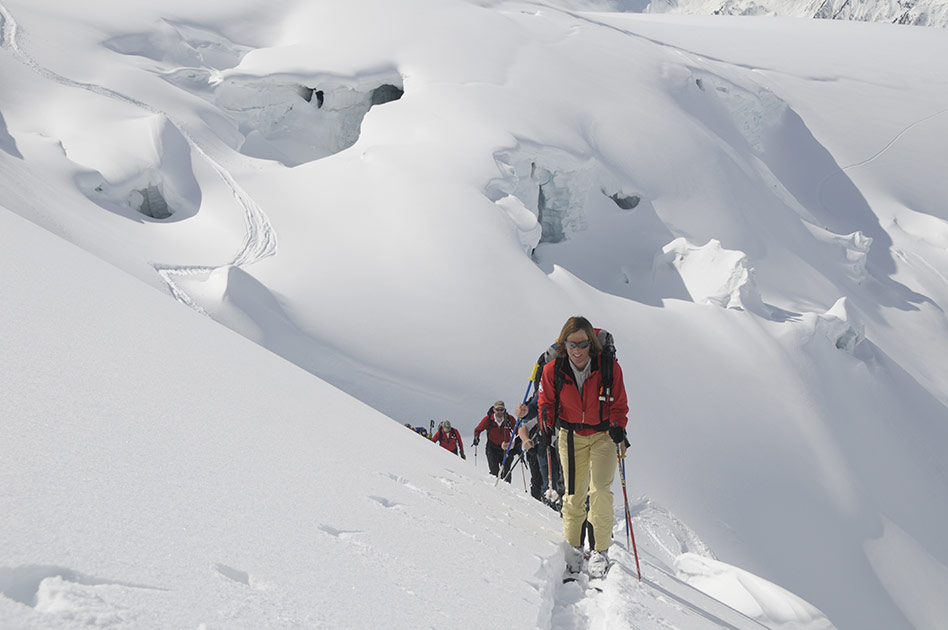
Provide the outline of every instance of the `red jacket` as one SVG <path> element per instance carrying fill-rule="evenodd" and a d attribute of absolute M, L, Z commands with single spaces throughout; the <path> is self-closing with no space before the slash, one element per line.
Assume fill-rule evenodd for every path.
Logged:
<path fill-rule="evenodd" d="M 464 454 L 464 449 L 463 444 L 459 432 L 454 428 L 451 429 L 450 433 L 446 434 L 440 427 L 430 439 L 438 443 L 444 448 L 455 454 Z"/>
<path fill-rule="evenodd" d="M 498 447 L 503 448 L 503 444 L 511 440 L 516 420 L 513 416 L 505 412 L 503 417 L 499 423 L 495 420 L 493 409 L 491 412 L 483 418 L 479 424 L 475 427 L 474 434 L 476 440 L 481 432 L 487 431 L 488 441 Z"/>
<path fill-rule="evenodd" d="M 600 417 L 600 399 L 601 373 L 599 367 L 599 357 L 591 357 L 591 372 L 584 384 L 581 398 L 569 360 L 548 362 L 544 366 L 541 379 L 538 402 L 539 416 L 548 430 L 554 427 L 553 409 L 555 401 L 554 380 L 555 370 L 559 369 L 562 382 L 559 398 L 559 418 L 574 425 L 584 425 L 590 428 L 576 428 L 576 434 L 587 436 L 596 432 L 596 426 L 605 422 L 625 428 L 627 424 L 628 404 L 622 371 L 617 361 L 613 363 L 612 401 L 605 401 Z"/>

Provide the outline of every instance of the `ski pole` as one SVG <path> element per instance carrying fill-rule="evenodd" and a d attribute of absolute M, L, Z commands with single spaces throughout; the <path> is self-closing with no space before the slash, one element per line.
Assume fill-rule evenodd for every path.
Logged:
<path fill-rule="evenodd" d="M 552 449 L 552 444 L 546 447 L 546 451 L 548 467 L 548 494 L 547 498 L 550 499 L 550 493 L 553 489 L 552 455 L 551 453 Z"/>
<path fill-rule="evenodd" d="M 523 419 L 519 418 L 514 428 L 503 457 L 497 479 L 495 482 L 495 486 L 497 486 L 499 482 L 503 468 L 506 463 L 510 449 L 515 439 L 517 431 Z M 523 399 L 522 404 L 526 404 L 530 394 L 531 387 L 533 386 L 537 371 L 539 366 L 535 363 L 531 372 L 531 374 Z"/>
<path fill-rule="evenodd" d="M 527 461 L 521 452 L 511 465 L 510 468 L 504 476 L 504 481 L 510 481 L 511 477 L 513 477 L 513 471 L 519 466 L 521 475 L 523 478 L 523 489 L 525 493 L 527 489 L 527 471 L 526 473 Z M 523 466 L 519 465 L 523 464 Z"/>
<path fill-rule="evenodd" d="M 521 468 L 523 478 L 524 482 L 524 486 L 525 492 L 527 489 L 525 474 L 525 469 L 527 465 L 524 454 L 521 452 L 515 460 L 508 471 L 503 475 L 503 479 L 508 482 L 511 480 L 513 472 L 519 464 L 524 464 Z"/>
<path fill-rule="evenodd" d="M 641 580 L 641 574 L 638 555 L 634 535 L 634 531 L 631 524 L 631 518 L 628 501 L 624 460 L 624 456 L 621 452 L 620 444 L 616 444 L 617 456 L 620 469 L 620 475 L 625 505 L 625 511 L 627 531 L 627 548 L 629 540 L 634 553 L 639 582 Z"/>
<path fill-rule="evenodd" d="M 495 482 L 495 486 L 498 485 L 504 470 L 509 453 L 516 437 L 516 433 L 521 423 L 521 419 L 518 419 L 517 423 L 515 424 L 502 459 L 500 468 L 498 472 L 497 480 Z"/>

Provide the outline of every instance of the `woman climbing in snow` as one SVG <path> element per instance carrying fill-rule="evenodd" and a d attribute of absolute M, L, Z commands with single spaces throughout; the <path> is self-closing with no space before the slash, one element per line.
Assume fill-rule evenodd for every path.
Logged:
<path fill-rule="evenodd" d="M 569 318 L 562 329 L 556 347 L 557 359 L 544 365 L 539 392 L 539 408 L 543 431 L 539 440 L 549 446 L 553 430 L 558 431 L 558 449 L 566 487 L 562 509 L 564 538 L 570 546 L 566 553 L 567 570 L 571 573 L 581 572 L 584 555 L 581 545 L 583 523 L 586 518 L 586 499 L 590 499 L 588 519 L 595 535 L 595 548 L 589 557 L 588 570 L 591 577 L 603 577 L 609 568 L 608 549 L 612 540 L 613 512 L 613 495 L 611 490 L 617 467 L 617 449 L 624 455 L 628 406 L 621 368 L 612 356 L 605 356 L 597 332 L 585 317 Z"/>

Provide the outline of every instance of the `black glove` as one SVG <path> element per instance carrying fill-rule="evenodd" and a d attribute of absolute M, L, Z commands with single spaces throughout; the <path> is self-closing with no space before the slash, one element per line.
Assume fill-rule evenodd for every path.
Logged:
<path fill-rule="evenodd" d="M 479 436 L 475 436 L 472 443 L 475 447 L 479 444 Z"/>
<path fill-rule="evenodd" d="M 609 434 L 612 440 L 617 444 L 621 444 L 625 442 L 626 434 L 624 428 L 617 425 L 612 425 L 609 430 Z"/>
<path fill-rule="evenodd" d="M 462 452 L 460 455 L 461 458 L 465 460 L 466 460 L 466 455 Z"/>

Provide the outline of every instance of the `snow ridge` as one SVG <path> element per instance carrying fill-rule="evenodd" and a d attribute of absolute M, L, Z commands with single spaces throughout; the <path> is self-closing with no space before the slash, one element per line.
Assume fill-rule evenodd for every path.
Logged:
<path fill-rule="evenodd" d="M 12 51 L 17 59 L 43 77 L 64 86 L 77 88 L 133 105 L 166 121 L 184 138 L 192 150 L 203 158 L 231 191 L 236 202 L 243 212 L 247 232 L 241 245 L 229 263 L 219 266 L 188 266 L 153 264 L 156 271 L 166 284 L 171 295 L 177 300 L 202 313 L 207 314 L 175 281 L 181 277 L 203 276 L 223 267 L 245 267 L 276 254 L 277 248 L 276 234 L 266 214 L 223 165 L 212 157 L 185 128 L 184 124 L 175 121 L 171 115 L 152 105 L 103 86 L 75 81 L 39 65 L 33 57 L 19 46 L 17 39 L 17 23 L 7 8 L 0 1 L 0 17 L 2 21 L 2 45 Z"/>

